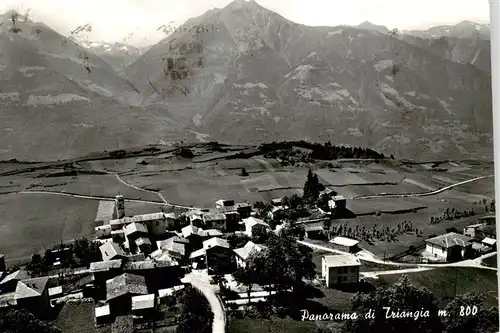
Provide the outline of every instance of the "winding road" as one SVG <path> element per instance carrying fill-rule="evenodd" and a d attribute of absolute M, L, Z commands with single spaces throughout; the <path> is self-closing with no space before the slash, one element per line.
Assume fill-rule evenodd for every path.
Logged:
<path fill-rule="evenodd" d="M 217 296 L 216 291 L 218 287 L 210 284 L 210 277 L 205 272 L 194 271 L 185 275 L 181 282 L 186 282 L 191 284 L 195 288 L 202 292 L 207 299 L 214 315 L 212 330 L 213 333 L 225 333 L 226 323 L 226 316 L 224 308 L 221 302 Z"/>
<path fill-rule="evenodd" d="M 388 274 L 401 274 L 407 272 L 429 270 L 437 268 L 450 267 L 471 267 L 481 269 L 492 270 L 497 271 L 498 268 L 481 265 L 482 261 L 497 254 L 496 251 L 484 255 L 474 259 L 470 259 L 452 263 L 435 264 L 411 263 L 401 263 L 381 260 L 369 251 L 363 249 L 355 255 L 361 260 L 367 261 L 383 265 L 391 266 L 410 267 L 407 269 L 389 271 L 371 272 L 370 273 L 379 275 Z M 299 244 L 307 246 L 311 248 L 326 251 L 337 254 L 349 254 L 346 252 L 337 250 L 327 247 L 303 241 L 297 240 Z"/>
<path fill-rule="evenodd" d="M 486 178 L 491 178 L 495 175 L 489 175 L 485 176 L 478 177 L 464 181 L 452 184 L 436 190 L 427 192 L 419 193 L 397 194 L 380 194 L 376 195 L 362 196 L 355 197 L 352 199 L 367 199 L 383 197 L 388 198 L 414 197 L 422 197 L 426 196 L 435 195 L 453 188 L 462 185 Z"/>

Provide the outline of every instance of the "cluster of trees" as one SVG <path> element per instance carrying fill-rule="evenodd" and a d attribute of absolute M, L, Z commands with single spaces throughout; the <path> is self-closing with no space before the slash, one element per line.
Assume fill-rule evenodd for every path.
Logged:
<path fill-rule="evenodd" d="M 315 275 L 315 265 L 312 260 L 312 250 L 296 242 L 294 237 L 288 234 L 275 235 L 270 233 L 266 243 L 267 249 L 252 254 L 248 260 L 246 267 L 240 268 L 234 273 L 234 277 L 237 282 L 246 286 L 249 299 L 251 293 L 253 284 L 267 286 L 269 291 L 275 291 L 279 293 L 302 286 L 305 279 L 312 279 Z"/>
<path fill-rule="evenodd" d="M 0 312 L 0 332 L 5 333 L 61 333 L 61 330 L 37 318 L 29 312 L 23 309 L 11 309 L 7 311 Z"/>
<path fill-rule="evenodd" d="M 27 265 L 27 269 L 32 276 L 39 276 L 47 274 L 51 269 L 58 258 L 61 264 L 61 267 L 66 268 L 89 266 L 91 262 L 102 261 L 102 255 L 99 249 L 100 244 L 94 241 L 89 240 L 86 238 L 76 240 L 72 243 L 66 245 L 62 244 L 58 245 L 51 249 L 47 249 L 42 257 L 40 254 L 36 253 L 32 255 L 31 262 Z"/>
<path fill-rule="evenodd" d="M 177 302 L 180 304 L 180 313 L 179 324 L 176 329 L 175 333 L 190 333 L 195 332 L 204 333 L 208 333 L 212 332 L 212 324 L 214 319 L 214 315 L 211 309 L 208 301 L 203 294 L 196 289 L 187 285 Z"/>
<path fill-rule="evenodd" d="M 313 163 L 315 160 L 312 158 L 310 153 L 299 150 L 300 149 L 291 148 L 289 149 L 283 149 L 266 152 L 262 155 L 266 158 L 273 159 L 278 159 L 281 165 L 286 166 L 290 165 L 293 166 L 299 163 Z"/>
<path fill-rule="evenodd" d="M 487 199 L 483 198 L 482 201 L 483 204 L 485 208 L 486 213 L 487 212 L 495 212 L 495 201 L 493 198 L 489 203 Z"/>
<path fill-rule="evenodd" d="M 476 214 L 474 209 L 473 208 L 468 210 L 458 211 L 457 209 L 453 208 L 446 208 L 446 209 L 441 216 L 435 217 L 430 217 L 430 224 L 437 224 L 443 221 L 451 221 L 462 218 L 467 217 L 473 216 Z"/>
<path fill-rule="evenodd" d="M 180 147 L 182 148 L 178 148 L 174 153 L 175 156 L 179 156 L 183 158 L 190 159 L 194 157 L 194 154 L 191 149 L 184 147 Z"/>
<path fill-rule="evenodd" d="M 498 309 L 494 307 L 487 308 L 484 303 L 484 295 L 477 293 L 469 293 L 455 297 L 442 309 L 447 312 L 447 316 L 438 317 L 438 302 L 434 295 L 428 289 L 412 285 L 407 276 L 402 276 L 398 282 L 389 286 L 380 286 L 375 291 L 368 293 L 356 293 L 351 300 L 351 311 L 360 314 L 357 319 L 344 322 L 343 329 L 345 333 L 397 332 L 418 333 L 422 332 L 433 333 L 460 333 L 464 332 L 473 333 L 490 333 L 498 331 Z M 390 307 L 392 311 L 419 312 L 421 315 L 416 321 L 414 317 L 406 318 L 386 318 L 387 310 L 383 307 Z M 476 315 L 463 316 L 464 308 L 476 306 L 478 311 Z M 368 319 L 363 315 L 370 310 L 374 311 L 374 318 Z M 425 311 L 429 312 L 429 317 L 425 316 Z"/>
<path fill-rule="evenodd" d="M 269 154 L 275 151 L 285 151 L 294 154 L 298 153 L 292 153 L 294 147 L 310 150 L 311 152 L 307 155 L 314 160 L 332 160 L 344 158 L 367 159 L 383 159 L 386 157 L 382 154 L 367 148 L 356 147 L 336 146 L 329 141 L 323 144 L 317 143 L 312 143 L 304 141 L 285 141 L 283 142 L 279 142 L 265 143 L 260 146 L 260 150 L 265 154 Z"/>
<path fill-rule="evenodd" d="M 325 220 L 323 227 L 324 229 L 329 230 L 330 237 L 341 236 L 363 240 L 367 242 L 372 242 L 376 240 L 389 242 L 397 240 L 397 236 L 401 235 L 405 233 L 414 231 L 418 234 L 419 230 L 414 228 L 411 221 L 404 221 L 399 223 L 394 227 L 373 225 L 372 228 L 357 226 L 354 228 L 348 227 L 347 223 L 336 225 L 332 227 L 330 220 Z"/>

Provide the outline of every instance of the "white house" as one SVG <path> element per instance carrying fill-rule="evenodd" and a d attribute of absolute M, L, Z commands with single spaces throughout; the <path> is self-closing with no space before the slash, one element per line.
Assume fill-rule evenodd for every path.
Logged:
<path fill-rule="evenodd" d="M 254 217 L 250 217 L 242 220 L 245 226 L 245 234 L 250 237 L 252 237 L 254 230 L 257 226 L 261 226 L 267 229 L 268 230 L 270 230 L 270 226 L 261 219 L 259 219 Z"/>
<path fill-rule="evenodd" d="M 246 262 L 249 257 L 254 253 L 258 252 L 266 248 L 266 246 L 253 243 L 254 242 L 250 241 L 246 243 L 244 247 L 236 249 L 234 251 L 236 255 L 235 257 L 237 266 L 242 268 L 246 267 Z"/>
<path fill-rule="evenodd" d="M 112 229 L 111 230 L 111 225 L 107 224 L 106 224 L 96 227 L 95 228 L 95 234 L 96 238 L 106 238 L 111 237 L 111 233 Z"/>
<path fill-rule="evenodd" d="M 233 206 L 235 205 L 234 200 L 229 200 L 219 199 L 221 200 L 217 200 L 215 203 L 216 208 L 222 208 L 226 207 Z"/>
<path fill-rule="evenodd" d="M 493 248 L 496 246 L 496 239 L 490 238 L 491 237 L 486 237 L 482 240 L 481 244 L 485 246 L 492 249 Z"/>
<path fill-rule="evenodd" d="M 338 236 L 333 238 L 333 239 L 329 242 L 333 244 L 335 249 L 346 252 L 351 253 L 356 253 L 359 249 L 359 242 L 356 240 L 350 238 Z"/>
<path fill-rule="evenodd" d="M 472 238 L 456 233 L 452 232 L 425 240 L 426 247 L 421 257 L 436 261 L 451 261 L 463 259 L 468 251 L 472 249 Z"/>
<path fill-rule="evenodd" d="M 99 249 L 100 249 L 102 255 L 103 261 L 107 261 L 111 260 L 124 258 L 126 255 L 125 253 L 117 243 L 111 242 L 107 242 L 102 245 L 101 245 Z"/>
<path fill-rule="evenodd" d="M 479 223 L 475 224 L 464 227 L 463 232 L 464 235 L 468 237 L 475 238 L 476 236 L 476 231 L 485 225 L 487 224 L 485 223 Z"/>
<path fill-rule="evenodd" d="M 329 288 L 336 285 L 359 283 L 359 269 L 361 264 L 358 258 L 351 254 L 346 254 L 344 255 L 328 255 L 322 257 L 322 276 L 326 282 L 326 286 Z"/>

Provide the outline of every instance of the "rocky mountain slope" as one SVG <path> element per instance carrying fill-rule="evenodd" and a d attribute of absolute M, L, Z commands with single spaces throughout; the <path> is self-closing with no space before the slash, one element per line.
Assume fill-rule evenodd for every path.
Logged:
<path fill-rule="evenodd" d="M 140 107 L 134 106 L 138 104 L 140 95 L 127 79 L 117 74 L 110 65 L 81 46 L 59 34 L 43 24 L 19 20 L 12 22 L 11 14 L 1 16 L 0 37 L 0 159 L 13 158 L 35 160 L 47 160 L 65 158 L 102 149 L 115 149 L 120 147 L 175 139 L 168 129 L 174 126 L 168 114 L 151 112 L 147 116 Z"/>
<path fill-rule="evenodd" d="M 491 129 L 491 87 L 489 74 L 474 66 L 455 62 L 422 44 L 408 42 L 366 26 L 356 27 L 309 27 L 291 22 L 251 1 L 234 1 L 223 9 L 210 11 L 185 23 L 181 29 L 152 47 L 126 69 L 125 73 L 141 93 L 143 108 L 169 111 L 179 122 L 189 122 L 195 131 L 207 134 L 214 140 L 238 143 L 290 139 L 331 140 L 336 143 L 363 145 L 379 151 L 401 157 L 423 159 L 441 158 L 486 157 L 492 154 Z"/>
<path fill-rule="evenodd" d="M 463 21 L 455 25 L 446 25 L 436 26 L 424 31 L 414 30 L 407 31 L 403 31 L 403 33 L 408 35 L 412 35 L 416 37 L 429 38 L 454 37 L 459 38 L 471 38 L 475 39 L 477 38 L 489 40 L 490 38 L 490 28 L 488 24 L 478 24 L 473 22 L 467 21 Z"/>

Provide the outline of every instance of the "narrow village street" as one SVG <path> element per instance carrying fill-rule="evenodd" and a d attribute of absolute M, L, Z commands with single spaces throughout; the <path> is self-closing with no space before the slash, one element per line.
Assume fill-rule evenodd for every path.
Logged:
<path fill-rule="evenodd" d="M 206 272 L 202 271 L 193 271 L 190 273 L 185 275 L 185 276 L 182 280 L 183 283 L 190 283 L 193 287 L 197 289 L 204 294 L 208 301 L 214 314 L 213 328 L 212 331 L 214 333 L 225 333 L 226 321 L 225 311 L 221 302 L 216 294 L 218 286 L 210 284 L 210 276 Z"/>

